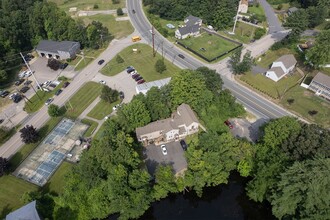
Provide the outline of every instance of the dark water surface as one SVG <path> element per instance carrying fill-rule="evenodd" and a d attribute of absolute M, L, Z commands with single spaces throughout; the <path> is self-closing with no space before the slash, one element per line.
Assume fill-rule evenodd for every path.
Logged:
<path fill-rule="evenodd" d="M 218 219 L 231 220 L 233 219 L 238 220 L 248 219 L 255 220 L 269 220 L 276 219 L 271 215 L 271 206 L 253 202 L 247 198 L 244 191 L 246 179 L 241 177 L 237 173 L 233 173 L 230 177 L 228 184 L 215 187 L 206 188 L 203 192 L 202 198 L 197 197 L 195 193 L 193 192 L 182 194 L 173 194 L 158 202 L 153 203 L 149 210 L 138 220 L 209 220 Z"/>

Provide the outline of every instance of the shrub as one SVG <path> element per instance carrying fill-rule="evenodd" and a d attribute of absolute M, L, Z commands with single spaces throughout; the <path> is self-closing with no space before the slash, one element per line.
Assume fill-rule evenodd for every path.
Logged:
<path fill-rule="evenodd" d="M 283 4 L 279 4 L 277 7 L 277 10 L 281 10 L 283 8 Z"/>
<path fill-rule="evenodd" d="M 120 16 L 124 15 L 124 13 L 122 9 L 123 8 L 118 8 L 117 11 L 117 15 Z"/>
<path fill-rule="evenodd" d="M 254 34 L 254 39 L 258 40 L 259 39 L 266 33 L 266 30 L 263 28 L 257 28 Z"/>
<path fill-rule="evenodd" d="M 99 8 L 98 4 L 94 4 L 93 9 L 98 9 Z"/>

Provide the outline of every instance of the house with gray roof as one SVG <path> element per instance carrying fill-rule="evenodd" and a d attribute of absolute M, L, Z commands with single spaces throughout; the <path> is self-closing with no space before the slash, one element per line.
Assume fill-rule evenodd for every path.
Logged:
<path fill-rule="evenodd" d="M 12 212 L 7 215 L 5 220 L 40 220 L 40 218 L 36 209 L 36 201 L 32 201 L 26 205 Z"/>
<path fill-rule="evenodd" d="M 309 85 L 308 89 L 313 91 L 317 95 L 329 100 L 330 100 L 330 76 L 324 74 L 320 72 L 313 78 L 313 79 Z"/>
<path fill-rule="evenodd" d="M 184 39 L 190 36 L 196 36 L 200 34 L 200 28 L 202 24 L 202 19 L 199 18 L 191 15 L 188 16 L 188 17 L 184 19 L 184 23 L 185 23 L 183 26 L 178 28 L 175 32 L 175 37 L 179 39 Z"/>
<path fill-rule="evenodd" d="M 293 55 L 291 54 L 287 55 L 284 55 L 279 58 L 275 61 L 273 63 L 270 69 L 266 72 L 265 76 L 271 79 L 276 82 L 278 81 L 291 72 L 292 72 L 297 62 L 297 61 Z"/>
<path fill-rule="evenodd" d="M 45 40 L 41 40 L 37 46 L 36 47 L 36 51 L 40 57 L 53 58 L 59 60 L 70 59 L 75 57 L 78 52 L 79 54 L 80 48 L 80 44 L 79 42 L 69 41 L 59 41 Z"/>
<path fill-rule="evenodd" d="M 172 113 L 171 118 L 160 120 L 150 123 L 144 127 L 140 127 L 136 128 L 136 133 L 138 141 L 142 142 L 146 146 L 153 143 L 157 145 L 160 144 L 178 140 L 195 133 L 198 132 L 200 124 L 195 114 L 188 104 L 182 104 L 177 108 L 176 112 Z"/>

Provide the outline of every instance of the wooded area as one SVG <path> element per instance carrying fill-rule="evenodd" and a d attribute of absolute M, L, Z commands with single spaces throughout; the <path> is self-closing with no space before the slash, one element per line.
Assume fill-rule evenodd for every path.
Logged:
<path fill-rule="evenodd" d="M 0 6 L 0 82 L 4 82 L 11 78 L 8 74 L 15 74 L 15 73 L 22 63 L 22 59 L 19 54 L 19 52 L 26 54 L 36 46 L 41 39 L 46 39 L 62 41 L 67 40 L 78 41 L 84 47 L 98 48 L 106 41 L 111 40 L 111 35 L 106 27 L 103 27 L 100 22 L 93 22 L 87 26 L 74 20 L 68 15 L 57 7 L 55 3 L 37 0 L 29 0 L 25 1 L 21 0 L 2 0 Z M 102 34 L 103 39 L 100 38 Z"/>

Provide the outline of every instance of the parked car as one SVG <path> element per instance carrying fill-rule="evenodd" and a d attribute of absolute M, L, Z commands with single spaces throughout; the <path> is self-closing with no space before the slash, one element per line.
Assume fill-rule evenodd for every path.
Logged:
<path fill-rule="evenodd" d="M 228 120 L 227 120 L 224 122 L 226 126 L 227 125 L 231 130 L 233 127 L 232 123 Z"/>
<path fill-rule="evenodd" d="M 25 80 L 24 79 L 20 79 L 16 81 L 15 80 L 15 85 L 18 86 L 22 84 Z"/>
<path fill-rule="evenodd" d="M 0 119 L 0 123 L 1 125 L 4 121 L 4 119 Z"/>
<path fill-rule="evenodd" d="M 39 88 L 42 87 L 43 87 L 43 83 L 39 84 L 40 86 L 40 87 L 38 86 L 37 85 L 37 89 L 41 89 Z"/>
<path fill-rule="evenodd" d="M 134 14 L 137 12 L 133 9 L 132 12 Z"/>
<path fill-rule="evenodd" d="M 135 75 L 139 73 L 135 70 L 130 73 L 131 75 Z"/>
<path fill-rule="evenodd" d="M 136 82 L 144 78 L 140 76 L 136 78 L 135 79 Z"/>
<path fill-rule="evenodd" d="M 185 56 L 181 54 L 178 54 L 179 57 L 183 59 L 185 58 Z"/>
<path fill-rule="evenodd" d="M 120 99 L 124 99 L 125 95 L 124 97 L 124 92 L 120 91 L 119 94 Z"/>
<path fill-rule="evenodd" d="M 181 140 L 180 143 L 181 146 L 184 151 L 186 151 L 188 147 L 188 146 L 185 141 L 186 140 Z"/>
<path fill-rule="evenodd" d="M 63 84 L 63 88 L 65 88 L 70 85 L 70 82 L 66 82 Z"/>
<path fill-rule="evenodd" d="M 17 95 L 13 97 L 13 102 L 16 103 L 20 102 L 23 98 L 21 95 L 17 94 Z"/>
<path fill-rule="evenodd" d="M 32 83 L 32 81 L 30 80 L 28 80 L 24 82 L 24 86 L 25 84 L 26 86 Z"/>
<path fill-rule="evenodd" d="M 63 90 L 60 89 L 56 91 L 55 94 L 57 96 L 61 94 Z"/>
<path fill-rule="evenodd" d="M 60 69 L 65 69 L 68 65 L 68 63 L 61 63 L 59 66 Z"/>
<path fill-rule="evenodd" d="M 0 96 L 3 98 L 7 96 L 8 94 L 9 96 L 9 92 L 5 90 L 0 92 Z"/>
<path fill-rule="evenodd" d="M 55 99 L 52 98 L 51 98 L 47 99 L 47 101 L 45 103 L 46 106 L 50 105 L 50 103 Z"/>
<path fill-rule="evenodd" d="M 50 85 L 51 83 L 50 79 L 49 81 L 48 79 L 47 81 L 43 83 L 43 87 L 46 87 Z"/>
<path fill-rule="evenodd" d="M 133 68 L 129 68 L 128 70 L 127 68 L 127 73 L 130 73 L 136 70 Z"/>
<path fill-rule="evenodd" d="M 57 85 L 53 83 L 49 84 L 49 87 L 55 88 Z"/>
<path fill-rule="evenodd" d="M 167 155 L 167 150 L 165 145 L 161 145 L 161 148 L 163 155 Z"/>
<path fill-rule="evenodd" d="M 146 80 L 142 79 L 137 82 L 138 84 L 142 84 L 146 82 L 144 81 Z"/>
<path fill-rule="evenodd" d="M 101 65 L 106 61 L 102 59 L 98 61 L 98 65 Z"/>
<path fill-rule="evenodd" d="M 106 82 L 103 80 L 101 80 L 98 82 L 104 85 L 106 85 Z"/>
<path fill-rule="evenodd" d="M 13 100 L 16 95 L 18 95 L 18 93 L 13 93 L 9 95 L 8 98 L 12 100 Z"/>
<path fill-rule="evenodd" d="M 138 74 L 136 74 L 131 76 L 133 77 L 131 78 L 135 79 L 141 76 Z"/>
<path fill-rule="evenodd" d="M 21 88 L 20 91 L 20 92 L 25 93 L 31 88 L 27 86 L 25 86 Z"/>
<path fill-rule="evenodd" d="M 26 77 L 25 76 L 26 71 L 23 71 L 19 73 L 18 76 L 20 78 Z"/>
<path fill-rule="evenodd" d="M 26 71 L 24 76 L 27 77 L 31 76 L 32 74 L 32 72 L 30 71 Z"/>

